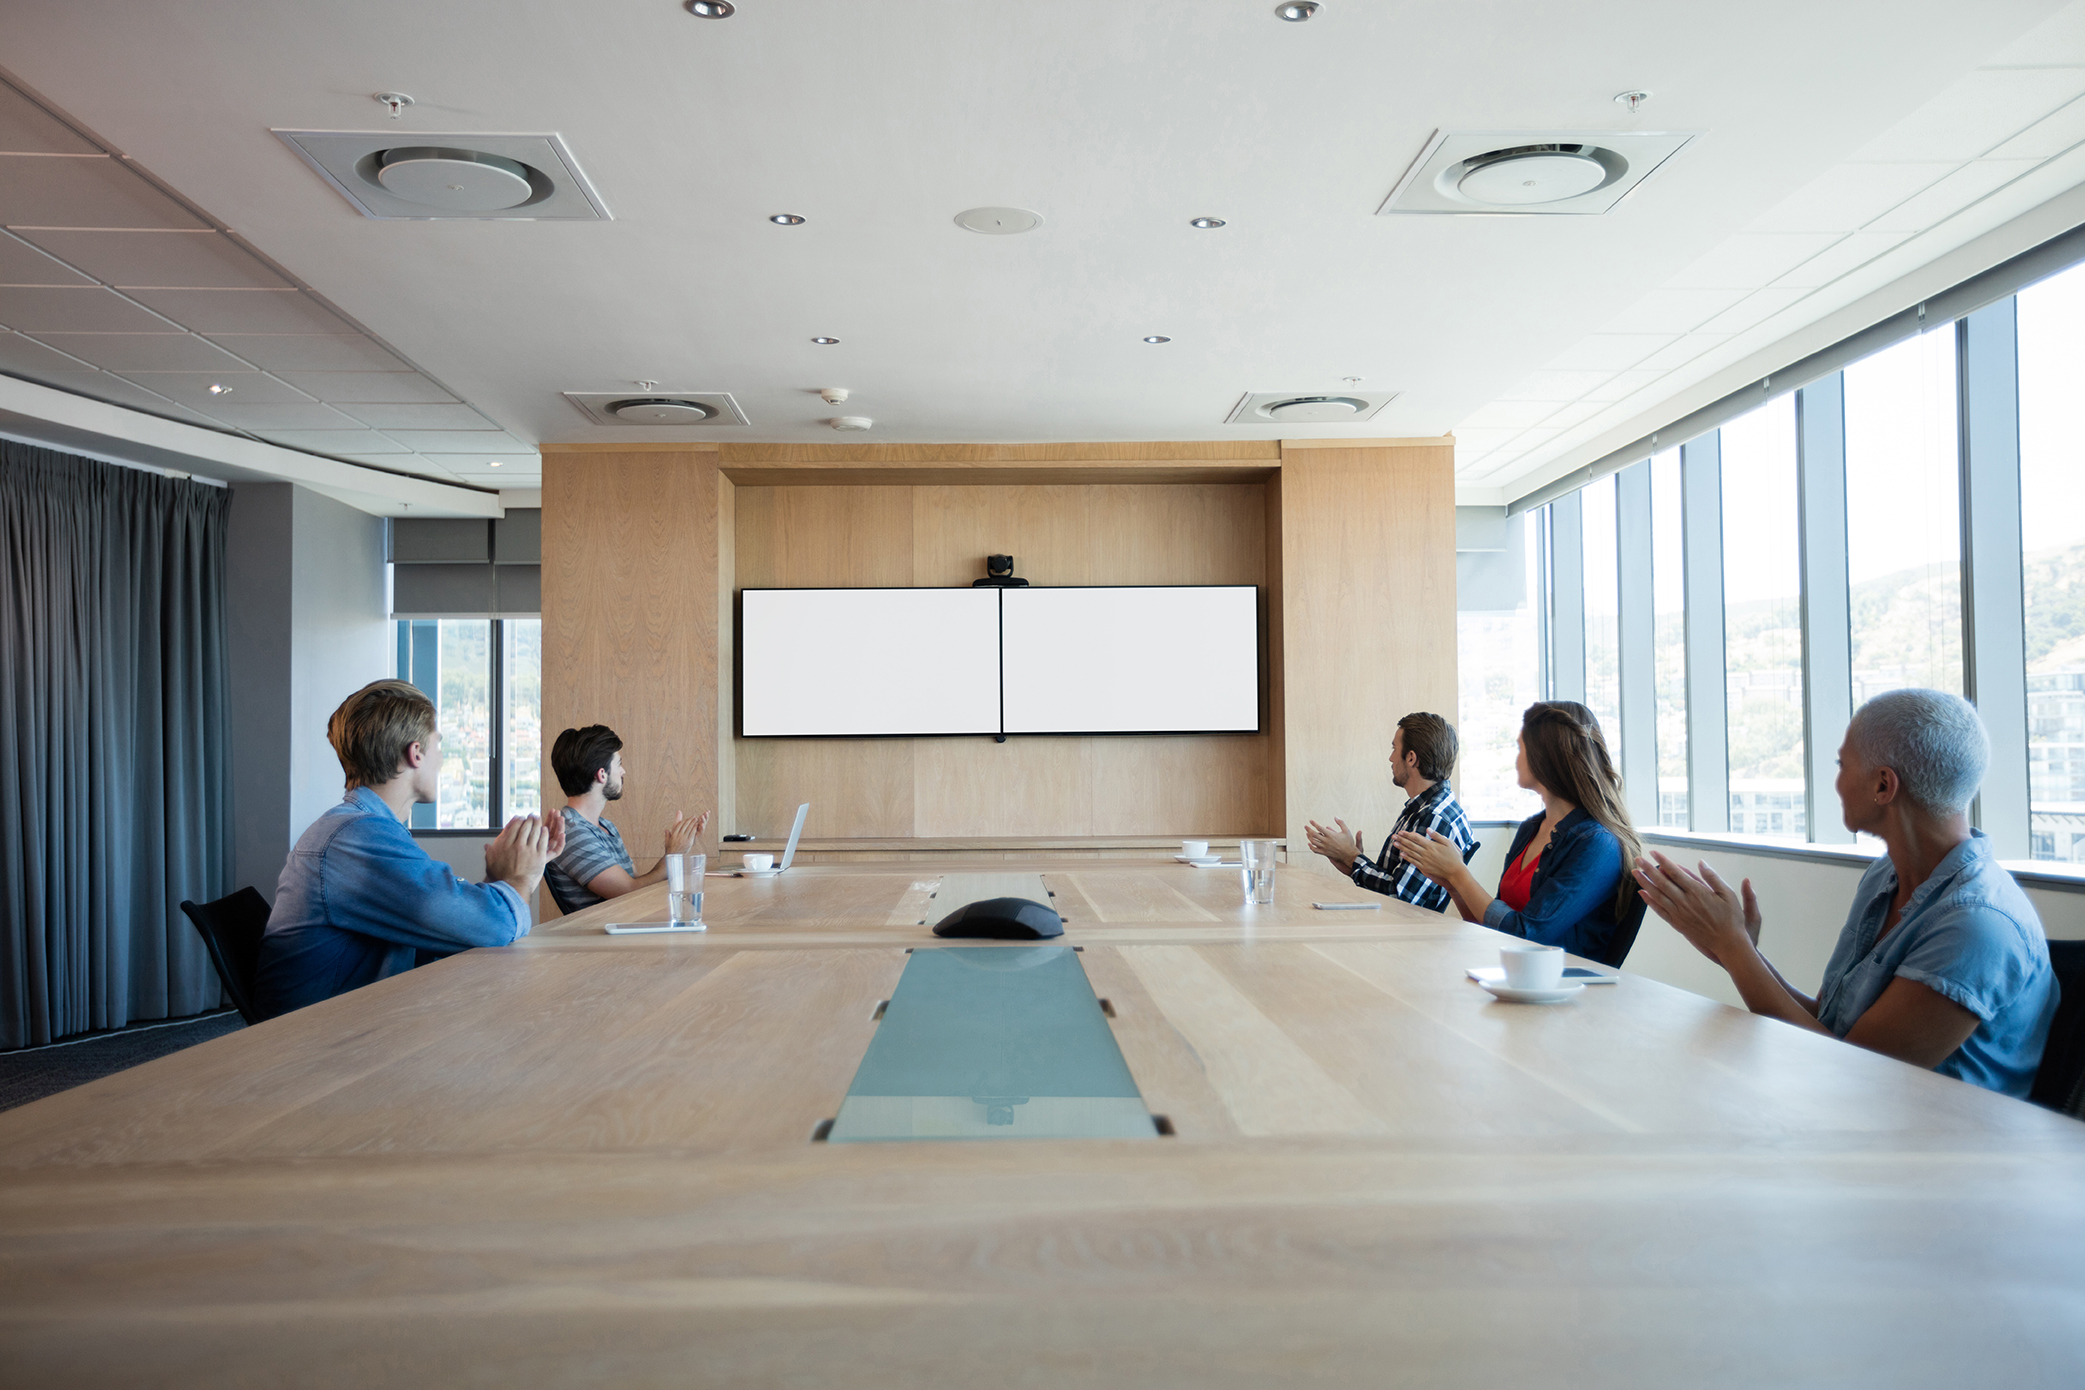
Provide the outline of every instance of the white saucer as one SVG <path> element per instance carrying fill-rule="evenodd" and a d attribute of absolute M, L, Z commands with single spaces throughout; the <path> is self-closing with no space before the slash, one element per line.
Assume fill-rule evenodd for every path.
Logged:
<path fill-rule="evenodd" d="M 1174 857 L 1177 862 L 1185 863 L 1198 867 L 1212 866 L 1220 862 L 1220 856 L 1197 856 L 1193 857 L 1177 854 Z"/>
<path fill-rule="evenodd" d="M 1501 983 L 1496 984 L 1486 981 L 1479 981 L 1481 987 L 1502 1001 L 1527 1004 L 1551 1004 L 1565 1001 L 1584 991 L 1585 983 L 1575 981 L 1562 984 L 1551 989 L 1517 989 Z"/>
<path fill-rule="evenodd" d="M 758 878 L 766 878 L 778 875 L 783 870 L 779 868 L 761 869 L 742 869 L 735 871 L 735 876 Z"/>

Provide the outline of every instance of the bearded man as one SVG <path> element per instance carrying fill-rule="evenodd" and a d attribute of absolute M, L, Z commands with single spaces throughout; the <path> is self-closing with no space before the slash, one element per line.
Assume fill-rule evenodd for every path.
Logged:
<path fill-rule="evenodd" d="M 604 814 L 607 803 L 621 798 L 625 787 L 620 738 L 605 725 L 564 730 L 553 743 L 551 768 L 568 800 L 563 815 L 565 841 L 563 852 L 545 868 L 544 881 L 562 912 L 571 913 L 665 879 L 664 857 L 650 871 L 639 877 L 617 827 Z M 664 855 L 692 853 L 710 818 L 708 811 L 691 820 L 676 812 L 675 821 L 664 831 Z"/>

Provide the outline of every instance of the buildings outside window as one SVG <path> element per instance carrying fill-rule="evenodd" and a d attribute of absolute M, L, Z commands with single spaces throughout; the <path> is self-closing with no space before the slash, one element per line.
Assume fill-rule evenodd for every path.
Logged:
<path fill-rule="evenodd" d="M 437 802 L 413 807 L 411 826 L 417 830 L 493 830 L 508 817 L 537 811 L 541 804 L 540 619 L 405 619 L 397 622 L 397 675 L 429 695 L 436 705 L 442 757 Z M 499 818 L 492 813 L 495 801 L 502 807 Z"/>
<path fill-rule="evenodd" d="M 1727 737 L 1732 833 L 1805 839 L 1803 810 L 1806 795 L 1800 545 L 1795 404 L 1792 394 L 1777 398 L 1721 427 L 1721 449 Z"/>
<path fill-rule="evenodd" d="M 2085 267 L 2078 267 L 2023 290 L 2017 298 L 2019 370 L 2024 627 L 2027 680 L 2031 846 L 2035 859 L 2085 862 L 2085 430 L 2080 429 L 2081 382 L 2085 382 Z"/>
<path fill-rule="evenodd" d="M 1616 482 L 1611 474 L 1586 485 L 1582 492 L 1582 511 L 1586 705 L 1592 710 L 1600 725 L 1610 755 L 1619 769 L 1621 747 L 1619 636 L 1619 585 Z"/>
<path fill-rule="evenodd" d="M 1652 549 L 1657 776 L 1659 785 L 1658 825 L 1683 830 L 1689 827 L 1686 658 L 1685 641 L 1686 629 L 1680 457 L 1677 449 L 1655 455 L 1651 462 Z"/>

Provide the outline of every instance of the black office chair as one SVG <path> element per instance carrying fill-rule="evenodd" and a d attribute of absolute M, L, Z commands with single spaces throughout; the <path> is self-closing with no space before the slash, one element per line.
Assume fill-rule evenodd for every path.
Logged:
<path fill-rule="evenodd" d="M 1635 895 L 1610 941 L 1606 952 L 1599 962 L 1611 968 L 1620 968 L 1632 948 L 1646 915 L 1647 905 L 1639 894 Z"/>
<path fill-rule="evenodd" d="M 264 898 L 251 886 L 202 906 L 185 899 L 179 906 L 202 935 L 224 988 L 248 1025 L 263 1021 L 256 1007 L 255 990 L 261 943 L 271 910 Z"/>
<path fill-rule="evenodd" d="M 549 892 L 561 914 L 570 915 L 582 909 L 582 905 L 578 905 L 566 899 L 550 876 L 546 874 L 541 881 L 543 888 Z"/>
<path fill-rule="evenodd" d="M 2029 1097 L 2034 1102 L 2076 1118 L 2085 1119 L 2085 941 L 2051 941 L 2047 944 L 2062 996 Z"/>

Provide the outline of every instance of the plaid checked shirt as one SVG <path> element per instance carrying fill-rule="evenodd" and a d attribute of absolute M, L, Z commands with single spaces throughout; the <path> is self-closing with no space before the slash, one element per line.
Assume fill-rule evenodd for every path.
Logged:
<path fill-rule="evenodd" d="M 1358 887 L 1404 900 L 1429 910 L 1444 911 L 1451 901 L 1445 889 L 1424 876 L 1395 849 L 1392 837 L 1386 837 L 1376 862 L 1357 857 L 1350 877 Z M 1458 847 L 1466 864 L 1478 847 L 1461 806 L 1444 778 L 1419 796 L 1407 800 L 1392 831 L 1439 832 Z"/>

